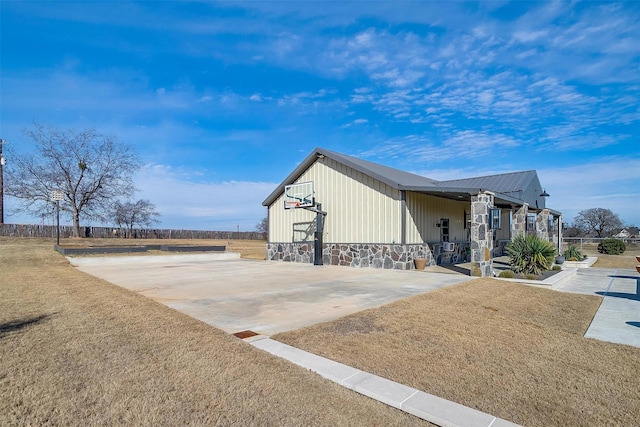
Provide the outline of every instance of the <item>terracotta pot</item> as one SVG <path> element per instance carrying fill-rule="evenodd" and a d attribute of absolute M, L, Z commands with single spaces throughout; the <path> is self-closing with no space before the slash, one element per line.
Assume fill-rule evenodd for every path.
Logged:
<path fill-rule="evenodd" d="M 416 270 L 422 270 L 425 268 L 426 264 L 426 258 L 415 258 L 414 261 L 415 266 Z"/>
<path fill-rule="evenodd" d="M 639 265 L 637 266 L 636 267 L 637 272 L 638 271 L 639 274 L 640 272 L 640 265 Z"/>

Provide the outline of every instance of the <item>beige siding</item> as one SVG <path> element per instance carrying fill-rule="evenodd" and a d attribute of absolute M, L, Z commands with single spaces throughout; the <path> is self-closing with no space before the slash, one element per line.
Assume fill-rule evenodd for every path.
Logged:
<path fill-rule="evenodd" d="M 323 238 L 325 243 L 389 243 L 400 242 L 401 212 L 400 191 L 335 161 L 325 158 L 314 163 L 296 182 L 314 181 L 315 201 L 322 204 L 322 210 L 327 213 Z M 284 210 L 283 194 L 269 208 L 269 242 L 284 242 L 303 241 L 306 233 L 294 230 L 310 229 L 310 233 L 305 239 L 312 242 L 315 217 L 315 213 L 301 209 Z"/>
<path fill-rule="evenodd" d="M 457 202 L 453 200 L 412 192 L 407 192 L 407 243 L 437 242 L 440 241 L 440 228 L 435 225 L 439 222 L 441 218 L 448 218 L 450 229 L 450 241 L 468 241 L 468 231 L 465 227 L 464 222 L 464 212 L 470 213 L 470 204 L 467 202 Z"/>

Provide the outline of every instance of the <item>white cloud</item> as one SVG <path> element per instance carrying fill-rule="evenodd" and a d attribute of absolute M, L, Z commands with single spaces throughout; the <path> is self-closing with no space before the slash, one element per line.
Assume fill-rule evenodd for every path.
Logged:
<path fill-rule="evenodd" d="M 548 30 L 540 30 L 538 31 L 517 31 L 512 35 L 517 41 L 522 42 L 530 42 L 535 41 L 548 35 Z"/>
<path fill-rule="evenodd" d="M 199 174 L 193 171 L 177 170 L 168 165 L 145 165 L 135 180 L 141 192 L 135 197 L 147 199 L 153 203 L 161 215 L 162 227 L 171 228 L 218 230 L 235 230 L 238 224 L 241 230 L 251 231 L 266 214 L 266 209 L 260 204 L 276 187 L 277 183 L 240 181 L 229 181 L 215 182 L 202 179 L 206 172 Z"/>

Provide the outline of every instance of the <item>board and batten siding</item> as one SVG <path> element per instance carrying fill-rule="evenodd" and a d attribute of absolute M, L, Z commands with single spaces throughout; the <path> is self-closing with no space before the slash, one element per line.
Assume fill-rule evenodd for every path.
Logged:
<path fill-rule="evenodd" d="M 450 236 L 450 241 L 468 241 L 468 231 L 465 227 L 464 221 L 465 209 L 469 215 L 471 205 L 467 202 L 459 202 L 444 198 L 407 191 L 406 197 L 407 211 L 407 234 L 406 243 L 413 244 L 427 242 L 439 242 L 441 229 L 435 225 L 443 218 L 449 218 Z"/>
<path fill-rule="evenodd" d="M 313 181 L 316 203 L 322 204 L 322 210 L 326 212 L 323 238 L 325 243 L 399 243 L 401 239 L 401 198 L 400 191 L 389 186 L 382 182 L 328 158 L 316 160 L 295 182 L 298 183 Z M 284 209 L 284 192 L 269 208 L 269 242 L 313 242 L 316 213 L 302 209 Z"/>

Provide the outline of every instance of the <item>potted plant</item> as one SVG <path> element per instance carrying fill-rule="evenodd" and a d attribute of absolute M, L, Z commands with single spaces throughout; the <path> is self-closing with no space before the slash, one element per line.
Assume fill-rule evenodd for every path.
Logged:
<path fill-rule="evenodd" d="M 416 270 L 420 270 L 418 271 L 424 270 L 427 260 L 426 258 L 417 257 L 419 258 L 414 258 L 414 262 Z"/>

